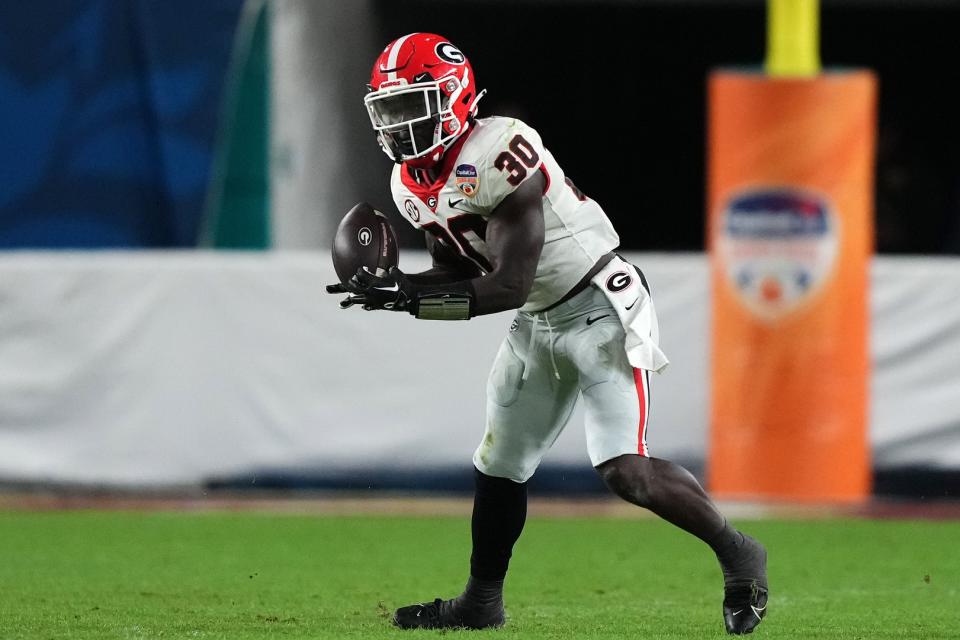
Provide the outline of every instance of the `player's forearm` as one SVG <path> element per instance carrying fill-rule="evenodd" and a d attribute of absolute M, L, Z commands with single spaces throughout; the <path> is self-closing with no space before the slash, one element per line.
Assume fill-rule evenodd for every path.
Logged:
<path fill-rule="evenodd" d="M 520 308 L 524 304 L 532 286 L 533 280 L 532 275 L 528 277 L 521 273 L 499 273 L 495 271 L 485 276 L 474 279 L 472 283 L 475 293 L 473 315 L 483 315 Z"/>
<path fill-rule="evenodd" d="M 523 305 L 532 286 L 533 276 L 527 274 L 505 271 L 495 272 L 470 280 L 429 283 L 414 282 L 412 276 L 408 276 L 416 291 L 414 295 L 417 301 L 414 315 L 427 319 L 466 319 L 478 315 L 484 315 L 518 308 Z M 441 313 L 433 314 L 420 314 L 424 304 L 440 305 L 444 302 L 462 304 L 466 306 L 463 315 Z M 417 277 L 423 274 L 412 274 Z"/>
<path fill-rule="evenodd" d="M 407 276 L 413 284 L 421 286 L 450 284 L 465 279 L 465 275 L 462 272 L 441 266 L 435 266 L 430 269 L 419 273 L 407 274 Z"/>

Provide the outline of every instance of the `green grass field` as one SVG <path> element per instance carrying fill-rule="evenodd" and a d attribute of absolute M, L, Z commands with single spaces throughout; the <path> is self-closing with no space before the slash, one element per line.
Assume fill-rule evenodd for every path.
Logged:
<path fill-rule="evenodd" d="M 225 638 L 427 638 L 451 633 L 397 631 L 389 625 L 389 613 L 397 606 L 457 593 L 464 582 L 469 551 L 469 520 L 462 518 L 329 517 L 255 514 L 123 512 L 0 512 L 0 638 Z M 532 519 L 518 545 L 507 585 L 508 626 L 500 631 L 452 633 L 477 638 L 726 638 L 720 617 L 721 577 L 710 552 L 697 541 L 656 520 Z M 763 540 L 770 551 L 772 596 L 769 615 L 753 637 L 784 638 L 960 638 L 960 523 L 838 520 L 814 521 L 770 521 L 742 522 L 740 527 Z"/>

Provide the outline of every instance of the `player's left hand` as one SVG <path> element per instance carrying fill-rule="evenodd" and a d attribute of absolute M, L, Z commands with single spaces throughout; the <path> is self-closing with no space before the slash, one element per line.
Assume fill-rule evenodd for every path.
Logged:
<path fill-rule="evenodd" d="M 388 272 L 378 274 L 363 266 L 345 285 L 329 285 L 326 290 L 330 293 L 349 293 L 348 297 L 340 302 L 341 309 L 360 304 L 365 310 L 374 310 L 409 311 L 410 304 L 415 298 L 414 288 L 405 274 L 396 267 L 391 268 Z"/>
<path fill-rule="evenodd" d="M 326 285 L 325 289 L 328 294 L 338 294 L 351 293 L 342 283 L 337 283 L 335 284 Z M 340 301 L 340 307 L 343 309 L 348 308 L 357 302 L 354 296 L 350 295 L 346 298 Z"/>

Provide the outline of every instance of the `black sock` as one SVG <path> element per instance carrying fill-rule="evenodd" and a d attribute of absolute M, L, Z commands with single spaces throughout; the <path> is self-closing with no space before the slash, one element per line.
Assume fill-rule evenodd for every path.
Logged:
<path fill-rule="evenodd" d="M 475 470 L 476 491 L 472 519 L 472 533 L 473 549 L 471 557 L 471 576 L 481 581 L 502 583 L 506 573 L 513 546 L 519 537 L 525 522 L 527 506 L 527 484 L 514 482 L 508 479 L 492 477 Z"/>
<path fill-rule="evenodd" d="M 722 561 L 739 549 L 744 540 L 742 534 L 733 527 L 729 522 L 725 520 L 724 527 L 707 542 L 717 555 L 720 560 Z"/>
<path fill-rule="evenodd" d="M 502 607 L 502 597 L 504 580 L 485 580 L 471 576 L 468 580 L 463 592 L 457 599 L 458 605 L 463 604 L 476 607 Z"/>

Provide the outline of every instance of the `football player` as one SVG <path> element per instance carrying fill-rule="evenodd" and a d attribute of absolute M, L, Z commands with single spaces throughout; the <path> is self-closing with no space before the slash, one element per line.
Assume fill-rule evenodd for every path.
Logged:
<path fill-rule="evenodd" d="M 765 615 L 768 593 L 765 547 L 729 524 L 691 474 L 674 463 L 651 456 L 648 448 L 649 372 L 659 372 L 669 363 L 659 347 L 656 314 L 643 273 L 615 254 L 620 238 L 599 205 L 576 188 L 530 126 L 514 118 L 477 118 L 477 105 L 483 95 L 467 57 L 449 41 L 435 34 L 413 33 L 389 43 L 374 63 L 365 105 L 382 150 L 395 163 L 391 180 L 392 196 L 401 215 L 425 232 L 434 267 L 424 273 L 406 274 L 395 268 L 383 275 L 362 268 L 347 285 L 330 285 L 328 292 L 348 294 L 340 306 L 409 313 L 421 319 L 466 320 L 476 315 L 519 310 L 493 364 L 488 384 L 486 430 L 473 458 L 476 481 L 469 580 L 460 596 L 398 608 L 392 621 L 401 628 L 486 628 L 504 625 L 503 584 L 512 550 L 525 522 L 528 480 L 565 425 L 579 396 L 585 401 L 587 443 L 591 461 L 607 486 L 621 498 L 651 511 L 708 544 L 717 555 L 724 578 L 723 616 L 728 633 L 750 633 Z"/>

